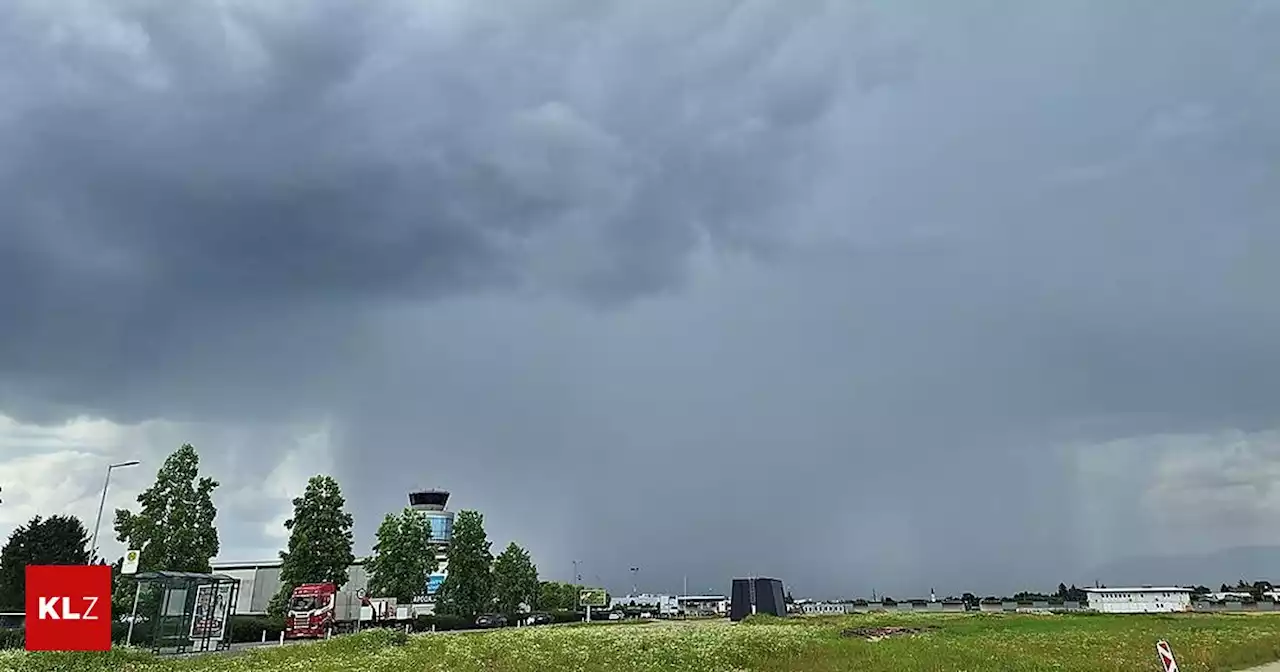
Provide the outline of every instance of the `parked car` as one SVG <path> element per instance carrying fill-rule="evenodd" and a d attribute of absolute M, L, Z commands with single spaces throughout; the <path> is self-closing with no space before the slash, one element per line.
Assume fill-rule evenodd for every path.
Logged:
<path fill-rule="evenodd" d="M 536 612 L 528 614 L 528 621 L 529 625 L 545 625 L 553 623 L 553 619 L 550 614 L 541 612 Z"/>
<path fill-rule="evenodd" d="M 477 617 L 475 625 L 480 628 L 495 628 L 507 626 L 507 618 L 500 614 L 484 614 Z"/>

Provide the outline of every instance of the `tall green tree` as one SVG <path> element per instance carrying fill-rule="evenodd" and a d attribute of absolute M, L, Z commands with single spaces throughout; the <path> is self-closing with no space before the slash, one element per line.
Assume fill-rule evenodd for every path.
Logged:
<path fill-rule="evenodd" d="M 345 501 L 338 482 L 329 475 L 317 475 L 310 478 L 302 496 L 293 499 L 294 514 L 284 524 L 290 535 L 286 550 L 281 552 L 280 589 L 269 604 L 269 611 L 277 615 L 282 613 L 293 590 L 300 584 L 330 582 L 341 588 L 349 579 L 348 569 L 354 561 L 353 548 L 353 518 L 345 509 Z"/>
<path fill-rule="evenodd" d="M 439 591 L 438 607 L 442 613 L 459 615 L 472 618 L 490 609 L 493 605 L 491 545 L 484 530 L 482 513 L 472 510 L 459 511 L 454 524 L 448 555 L 448 568 L 447 575 Z"/>
<path fill-rule="evenodd" d="M 167 457 L 161 466 L 152 485 L 136 498 L 141 508 L 136 512 L 117 508 L 113 527 L 118 539 L 130 549 L 140 549 L 139 572 L 162 570 L 206 573 L 211 571 L 210 561 L 219 551 L 219 542 L 216 521 L 217 512 L 211 496 L 220 483 L 211 478 L 200 476 L 198 454 L 192 445 L 184 444 Z M 118 618 L 130 613 L 137 583 L 132 576 L 117 575 L 113 587 L 113 606 L 119 605 Z M 153 587 L 144 586 L 139 596 L 138 615 L 147 619 L 159 610 L 163 592 Z"/>
<path fill-rule="evenodd" d="M 517 613 L 522 605 L 532 608 L 537 602 L 539 595 L 539 586 L 537 570 L 528 552 L 513 541 L 494 559 L 492 571 L 493 592 L 499 611 L 505 614 Z"/>
<path fill-rule="evenodd" d="M 25 609 L 25 569 L 27 565 L 81 565 L 89 563 L 90 555 L 88 550 L 89 534 L 80 520 L 73 516 L 54 515 L 48 518 L 34 517 L 28 523 L 13 530 L 0 552 L 0 611 L 21 611 Z"/>
<path fill-rule="evenodd" d="M 154 570 L 186 571 L 206 573 L 210 571 L 210 561 L 219 551 L 219 540 L 215 521 L 217 512 L 212 500 L 212 493 L 220 484 L 211 478 L 199 476 L 199 458 L 194 446 L 185 444 L 167 457 L 157 474 L 154 484 L 138 496 L 137 501 L 141 506 L 138 514 L 122 508 L 115 511 L 114 527 L 118 541 L 125 543 L 128 548 L 141 549 L 139 571 Z"/>
<path fill-rule="evenodd" d="M 405 602 L 425 593 L 429 575 L 437 569 L 436 551 L 431 542 L 431 530 L 425 516 L 409 507 L 398 514 L 387 514 L 377 530 L 373 554 L 366 563 L 366 570 L 369 574 L 369 591 L 371 595 L 381 597 L 395 597 L 398 601 Z"/>
<path fill-rule="evenodd" d="M 577 609 L 581 586 L 575 584 L 550 581 L 541 581 L 539 585 L 539 596 L 537 602 L 537 609 L 552 611 L 557 610 L 573 611 Z"/>

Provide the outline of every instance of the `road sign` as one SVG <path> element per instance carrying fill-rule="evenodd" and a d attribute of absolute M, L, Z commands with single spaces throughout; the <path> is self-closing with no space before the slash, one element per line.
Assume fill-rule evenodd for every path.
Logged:
<path fill-rule="evenodd" d="M 1178 666 L 1169 645 L 1165 640 L 1157 641 L 1156 648 L 1165 672 L 1178 672 Z"/>
<path fill-rule="evenodd" d="M 580 590 L 579 601 L 580 606 L 591 607 L 602 607 L 607 606 L 607 590 L 596 588 L 585 588 Z"/>
<path fill-rule="evenodd" d="M 125 575 L 137 574 L 139 563 L 140 551 L 136 549 L 131 549 L 126 552 L 121 569 L 121 573 Z"/>

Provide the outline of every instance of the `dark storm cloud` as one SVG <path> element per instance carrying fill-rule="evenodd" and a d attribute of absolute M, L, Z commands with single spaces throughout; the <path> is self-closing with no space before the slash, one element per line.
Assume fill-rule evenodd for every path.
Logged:
<path fill-rule="evenodd" d="M 795 53 L 798 36 L 839 37 L 808 15 L 715 2 L 664 29 L 642 11 L 591 10 L 582 19 L 625 38 L 612 45 L 589 38 L 572 18 L 587 7 L 572 3 L 505 13 L 386 3 L 360 10 L 329 2 L 300 5 L 286 14 L 247 5 L 173 7 L 113 3 L 92 11 L 72 5 L 30 4 L 8 9 L 6 38 L 12 107 L 4 119 L 5 304 L 13 322 L 30 326 L 0 344 L 8 368 L 36 368 L 35 377 L 78 366 L 81 378 L 118 379 L 117 362 L 144 376 L 157 355 L 180 357 L 166 331 L 193 331 L 210 341 L 281 310 L 306 311 L 314 301 L 358 313 L 360 302 L 538 283 L 606 302 L 667 288 L 680 281 L 684 256 L 703 230 L 723 241 L 750 242 L 753 224 L 787 183 L 812 177 L 802 153 L 819 139 L 806 129 L 830 107 L 832 94 L 848 76 L 831 50 Z M 686 39 L 694 40 L 669 63 L 632 71 L 629 63 L 657 58 Z"/>
<path fill-rule="evenodd" d="M 1052 445 L 1139 433 L 1273 427 L 1278 368 L 1276 143 L 1280 113 L 1274 12 L 1268 3 L 1112 3 L 586 2 L 561 0 L 492 8 L 443 2 L 245 4 L 19 3 L 0 11 L 0 224 L 0 409 L 27 417 L 53 417 L 86 408 L 118 418 L 258 419 L 332 417 L 340 437 L 339 467 L 365 528 L 416 484 L 452 487 L 457 505 L 485 508 L 496 539 L 525 539 L 554 573 L 582 558 L 617 589 L 635 563 L 657 587 L 722 585 L 728 572 L 783 573 L 810 590 L 922 590 L 927 582 L 1031 582 L 1084 566 L 1062 528 L 1123 542 L 1141 521 L 1123 517 L 1110 535 L 1074 507 L 1076 456 Z M 788 487 L 774 498 L 731 497 L 734 483 L 771 489 L 779 476 Z"/>

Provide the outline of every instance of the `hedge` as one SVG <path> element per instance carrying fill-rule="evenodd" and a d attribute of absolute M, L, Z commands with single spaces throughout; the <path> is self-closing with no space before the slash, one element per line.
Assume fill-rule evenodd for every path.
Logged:
<path fill-rule="evenodd" d="M 264 629 L 268 641 L 277 639 L 283 629 L 283 619 L 252 615 L 236 615 L 230 619 L 227 632 L 228 640 L 233 643 L 261 641 Z M 135 624 L 131 643 L 139 646 L 150 646 L 153 623 L 144 621 Z M 125 644 L 129 627 L 128 623 L 114 622 L 112 626 L 112 639 L 115 644 Z"/>
<path fill-rule="evenodd" d="M 566 610 L 556 610 L 547 612 L 552 618 L 554 623 L 563 623 L 580 622 L 585 619 L 585 614 L 581 612 Z"/>
<path fill-rule="evenodd" d="M 413 630 L 417 632 L 426 632 L 434 630 L 441 631 L 461 630 L 474 627 L 474 622 L 470 619 L 460 616 L 443 614 L 425 615 L 416 616 L 413 623 Z"/>
<path fill-rule="evenodd" d="M 238 615 L 231 618 L 229 625 L 231 643 L 252 642 L 262 641 L 263 632 L 265 631 L 267 641 L 277 640 L 284 628 L 284 617 L 273 618 L 268 616 Z"/>
<path fill-rule="evenodd" d="M 25 631 L 22 627 L 12 629 L 0 629 L 0 650 L 7 649 L 19 649 L 25 647 Z"/>

